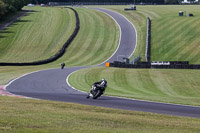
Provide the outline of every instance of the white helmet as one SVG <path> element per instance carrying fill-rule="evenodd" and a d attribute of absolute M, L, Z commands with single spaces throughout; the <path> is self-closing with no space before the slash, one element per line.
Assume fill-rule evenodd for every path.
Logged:
<path fill-rule="evenodd" d="M 102 81 L 105 81 L 107 79 L 103 78 Z"/>

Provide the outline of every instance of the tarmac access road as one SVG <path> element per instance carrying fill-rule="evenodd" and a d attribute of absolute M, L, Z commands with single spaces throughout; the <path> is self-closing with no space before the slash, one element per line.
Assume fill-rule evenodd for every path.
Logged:
<path fill-rule="evenodd" d="M 72 67 L 61 69 L 60 68 L 56 69 L 49 69 L 31 73 L 23 76 L 12 81 L 7 85 L 5 89 L 9 92 L 13 94 L 28 97 L 40 99 L 58 101 L 76 103 L 88 105 L 99 106 L 118 109 L 131 110 L 149 112 L 163 114 L 181 116 L 200 118 L 200 107 L 180 105 L 160 103 L 147 101 L 138 100 L 121 98 L 105 96 L 102 96 L 96 100 L 92 99 L 86 99 L 87 94 L 83 92 L 77 90 L 73 88 L 66 82 L 67 77 L 72 73 L 80 69 L 89 68 L 89 66 L 82 66 L 78 67 Z M 118 55 L 123 55 L 130 56 L 133 52 L 136 46 L 136 31 L 133 25 L 123 16 L 118 13 L 105 9 L 96 9 L 109 15 L 116 21 L 119 26 L 121 33 L 120 41 L 119 46 L 115 53 L 106 61 L 111 62 L 118 59 Z M 99 66 L 104 66 L 105 62 L 98 65 Z M 94 65 L 90 67 L 95 67 Z"/>

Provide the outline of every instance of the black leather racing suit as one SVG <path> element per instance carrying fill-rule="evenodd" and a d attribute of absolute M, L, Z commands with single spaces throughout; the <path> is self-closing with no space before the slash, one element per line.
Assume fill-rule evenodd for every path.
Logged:
<path fill-rule="evenodd" d="M 107 86 L 107 81 L 105 80 L 100 80 L 102 81 L 95 82 L 93 85 L 97 87 L 97 88 L 101 90 L 102 94 L 104 93 Z"/>

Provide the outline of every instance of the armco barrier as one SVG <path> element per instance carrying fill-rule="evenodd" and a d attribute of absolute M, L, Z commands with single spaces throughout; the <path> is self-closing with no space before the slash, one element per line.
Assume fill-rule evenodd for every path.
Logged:
<path fill-rule="evenodd" d="M 76 26 L 74 31 L 67 41 L 59 51 L 54 55 L 47 59 L 36 61 L 32 62 L 16 63 L 12 63 L 0 62 L 0 66 L 25 66 L 36 65 L 40 65 L 49 63 L 54 61 L 61 57 L 65 52 L 66 49 L 76 36 L 80 28 L 80 22 L 78 14 L 73 8 L 67 7 L 65 8 L 68 8 L 74 11 L 76 19 Z"/>

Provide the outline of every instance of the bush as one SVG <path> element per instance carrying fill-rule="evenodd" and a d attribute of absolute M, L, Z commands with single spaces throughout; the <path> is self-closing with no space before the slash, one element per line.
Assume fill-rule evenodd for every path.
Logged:
<path fill-rule="evenodd" d="M 19 11 L 23 8 L 23 6 L 30 2 L 30 0 L 0 0 L 0 19 L 1 19 L 6 15 L 10 13 L 13 13 Z"/>
<path fill-rule="evenodd" d="M 3 18 L 3 15 L 4 17 L 7 11 L 5 3 L 1 0 L 0 1 L 0 19 Z"/>

